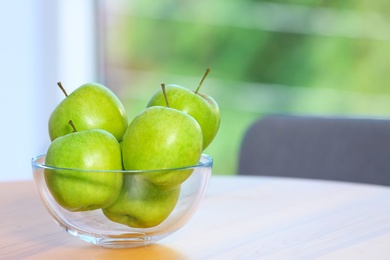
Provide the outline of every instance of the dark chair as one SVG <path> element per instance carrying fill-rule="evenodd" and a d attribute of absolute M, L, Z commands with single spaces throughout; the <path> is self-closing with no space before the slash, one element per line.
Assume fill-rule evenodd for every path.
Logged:
<path fill-rule="evenodd" d="M 335 117 L 322 117 L 275 115 L 269 115 L 260 119 L 250 126 L 243 138 L 239 159 L 238 174 L 247 175 L 281 176 L 344 181 L 385 185 L 390 185 L 390 120 Z"/>

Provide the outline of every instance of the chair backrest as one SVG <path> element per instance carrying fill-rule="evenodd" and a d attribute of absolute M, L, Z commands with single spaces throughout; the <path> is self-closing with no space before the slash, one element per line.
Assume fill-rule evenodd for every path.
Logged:
<path fill-rule="evenodd" d="M 345 181 L 385 185 L 390 185 L 390 120 L 346 118 L 299 116 L 271 115 L 261 118 L 249 127 L 243 139 L 239 157 L 238 174 L 249 175 L 282 176 Z"/>

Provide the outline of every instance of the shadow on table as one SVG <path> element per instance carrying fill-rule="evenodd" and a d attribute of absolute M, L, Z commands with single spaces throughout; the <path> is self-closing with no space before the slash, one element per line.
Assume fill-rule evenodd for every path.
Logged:
<path fill-rule="evenodd" d="M 113 255 L 116 259 L 118 257 L 122 259 L 121 256 L 124 259 L 165 259 L 170 260 L 179 259 L 183 259 L 187 258 L 182 255 L 182 254 L 175 250 L 166 246 L 161 245 L 157 244 L 152 244 L 154 245 L 149 245 L 144 247 L 123 249 L 108 249 L 100 248 L 100 250 L 91 250 L 84 256 L 88 256 L 92 257 L 95 256 L 99 256 L 99 259 L 105 259 L 109 260 L 113 259 Z"/>

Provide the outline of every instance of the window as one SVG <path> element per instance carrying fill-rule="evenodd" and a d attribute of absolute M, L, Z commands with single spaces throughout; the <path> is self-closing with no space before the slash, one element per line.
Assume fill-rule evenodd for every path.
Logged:
<path fill-rule="evenodd" d="M 307 1 L 303 0 L 287 1 L 235 1 L 229 0 L 203 1 L 180 1 L 176 0 L 157 2 L 135 0 L 131 1 L 106 1 L 100 1 L 99 16 L 100 20 L 104 76 L 107 85 L 120 95 L 131 117 L 139 113 L 145 106 L 151 95 L 159 88 L 161 83 L 174 83 L 193 89 L 197 86 L 206 68 L 212 66 L 212 71 L 201 90 L 213 96 L 220 103 L 222 120 L 220 131 L 215 140 L 205 152 L 215 157 L 214 172 L 218 174 L 234 174 L 242 135 L 251 122 L 262 115 L 269 113 L 291 113 L 385 117 L 390 115 L 390 74 L 388 70 L 390 63 L 390 21 L 389 17 L 390 5 L 387 0 L 333 1 Z"/>

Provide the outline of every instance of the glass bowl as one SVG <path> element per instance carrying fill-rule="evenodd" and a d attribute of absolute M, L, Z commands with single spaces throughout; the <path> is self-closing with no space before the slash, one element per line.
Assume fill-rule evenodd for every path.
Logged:
<path fill-rule="evenodd" d="M 90 243 L 111 248 L 118 248 L 139 247 L 154 243 L 168 236 L 178 230 L 189 221 L 195 212 L 206 191 L 212 171 L 213 160 L 210 156 L 203 154 L 198 164 L 194 166 L 179 168 L 154 171 L 86 171 L 45 166 L 45 155 L 38 156 L 32 159 L 33 176 L 41 198 L 46 208 L 56 223 L 70 234 Z M 58 197 L 50 181 L 50 177 L 53 173 L 68 176 L 94 175 L 94 181 L 101 176 L 116 175 L 123 179 L 120 194 L 114 204 L 118 202 L 121 196 L 126 203 L 118 206 L 109 206 L 104 208 L 75 210 L 64 205 Z M 180 184 L 160 189 L 160 185 L 155 185 L 150 182 L 150 176 L 157 175 L 161 176 L 165 174 L 172 174 L 180 179 Z M 62 186 L 77 186 L 74 178 L 73 181 L 75 185 L 67 183 Z"/>

